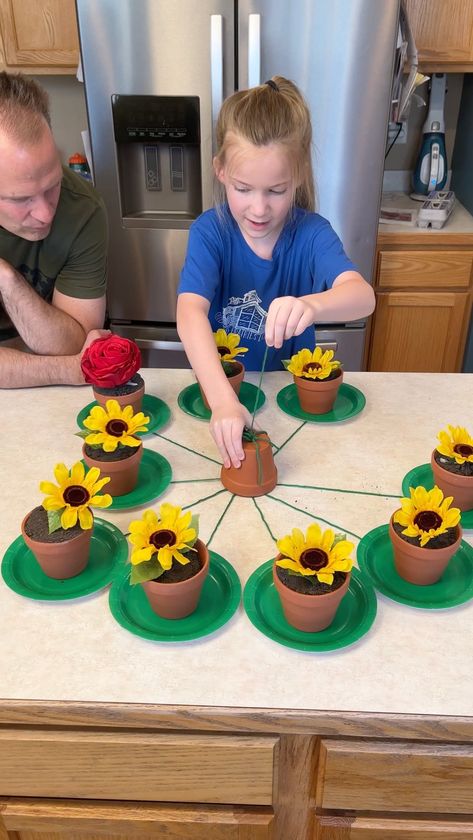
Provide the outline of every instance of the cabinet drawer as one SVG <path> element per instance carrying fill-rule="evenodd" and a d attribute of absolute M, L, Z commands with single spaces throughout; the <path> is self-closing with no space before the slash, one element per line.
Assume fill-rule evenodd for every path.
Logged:
<path fill-rule="evenodd" d="M 465 251 L 403 250 L 401 251 L 381 251 L 379 255 L 377 288 L 388 288 L 396 289 L 417 288 L 444 289 L 454 288 L 465 289 L 470 287 L 473 260 L 473 251 Z"/>
<path fill-rule="evenodd" d="M 102 732 L 21 730 L 0 729 L 0 795 L 96 799 L 248 804 L 267 805 L 272 803 L 273 776 L 278 740 L 273 737 L 186 735 Z"/>
<path fill-rule="evenodd" d="M 461 818 L 444 820 L 419 819 L 410 817 L 405 819 L 386 817 L 373 818 L 356 815 L 346 816 L 326 816 L 316 817 L 316 840 L 473 840 L 473 822 Z"/>
<path fill-rule="evenodd" d="M 317 790 L 317 806 L 326 809 L 349 809 L 377 811 L 452 813 L 473 813 L 473 746 L 458 746 L 352 742 L 326 741 L 321 744 L 321 758 Z"/>

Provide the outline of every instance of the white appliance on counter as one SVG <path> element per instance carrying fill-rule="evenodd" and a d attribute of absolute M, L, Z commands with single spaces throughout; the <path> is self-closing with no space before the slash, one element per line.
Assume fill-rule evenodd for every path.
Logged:
<path fill-rule="evenodd" d="M 107 203 L 110 234 L 108 311 L 113 331 L 135 339 L 152 365 L 173 366 L 187 365 L 175 328 L 176 291 L 192 220 L 213 203 L 212 166 L 215 121 L 222 101 L 236 89 L 255 85 L 279 73 L 299 85 L 311 108 L 314 133 L 314 164 L 320 213 L 328 218 L 344 243 L 345 249 L 367 279 L 372 279 L 400 0 L 224 0 L 76 0 L 95 184 Z M 361 369 L 366 331 L 365 322 L 317 327 L 317 342 L 333 348 L 347 370 Z"/>

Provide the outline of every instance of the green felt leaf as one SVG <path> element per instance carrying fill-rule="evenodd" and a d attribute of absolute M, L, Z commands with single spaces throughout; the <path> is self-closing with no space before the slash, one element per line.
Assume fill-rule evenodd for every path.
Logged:
<path fill-rule="evenodd" d="M 130 583 L 133 585 L 158 578 L 165 572 L 155 555 L 148 561 L 131 566 Z"/>
<path fill-rule="evenodd" d="M 193 545 L 198 538 L 199 532 L 199 514 L 194 514 L 196 515 L 192 515 L 191 521 L 189 527 L 194 529 L 196 532 L 196 536 L 195 541 L 191 544 Z"/>
<path fill-rule="evenodd" d="M 285 359 L 287 360 L 281 360 L 282 364 L 287 371 L 289 365 L 291 361 L 290 359 Z"/>
<path fill-rule="evenodd" d="M 91 434 L 90 430 L 80 430 L 82 431 L 75 432 L 75 435 L 80 437 L 83 439 L 84 439 L 90 434 Z"/>
<path fill-rule="evenodd" d="M 335 533 L 332 547 L 336 545 L 338 543 L 347 539 L 347 537 L 346 533 Z"/>
<path fill-rule="evenodd" d="M 52 533 L 60 528 L 61 528 L 61 516 L 65 508 L 58 510 L 48 510 L 47 513 L 48 523 L 48 527 L 49 533 Z"/>

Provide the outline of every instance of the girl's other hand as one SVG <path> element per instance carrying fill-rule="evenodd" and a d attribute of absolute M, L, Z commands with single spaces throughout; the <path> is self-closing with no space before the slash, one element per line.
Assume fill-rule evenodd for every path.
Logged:
<path fill-rule="evenodd" d="M 267 317 L 265 331 L 265 339 L 268 346 L 273 346 L 278 349 L 282 347 L 283 342 L 291 337 L 299 335 L 315 322 L 316 317 L 313 305 L 303 298 L 299 298 L 291 296 L 285 296 L 274 299 L 270 305 Z"/>
<path fill-rule="evenodd" d="M 213 410 L 210 422 L 210 431 L 220 452 L 223 462 L 225 468 L 232 466 L 238 468 L 244 458 L 242 442 L 243 427 L 251 425 L 251 416 L 248 410 L 238 401 L 233 401 L 229 404 L 224 403 Z"/>

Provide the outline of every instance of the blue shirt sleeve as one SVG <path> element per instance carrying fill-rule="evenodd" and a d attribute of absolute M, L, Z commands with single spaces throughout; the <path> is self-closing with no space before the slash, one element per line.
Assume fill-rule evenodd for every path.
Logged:
<path fill-rule="evenodd" d="M 319 225 L 312 239 L 311 256 L 311 261 L 314 268 L 314 292 L 320 291 L 324 289 L 330 289 L 338 276 L 345 271 L 358 271 L 356 267 L 346 254 L 341 241 L 328 221 L 319 217 L 323 223 Z"/>
<path fill-rule="evenodd" d="M 218 221 L 215 217 L 215 211 L 206 211 L 191 225 L 185 261 L 181 272 L 178 293 L 189 292 L 201 295 L 211 302 L 220 283 L 223 269 L 223 246 L 222 235 L 218 227 Z"/>

